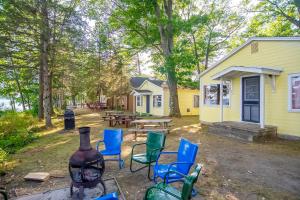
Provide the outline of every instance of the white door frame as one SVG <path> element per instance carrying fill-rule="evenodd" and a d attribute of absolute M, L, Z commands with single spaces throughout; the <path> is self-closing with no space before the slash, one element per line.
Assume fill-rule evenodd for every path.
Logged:
<path fill-rule="evenodd" d="M 242 104 L 243 98 L 243 78 L 250 77 L 259 76 L 260 78 L 260 110 L 259 108 L 260 115 L 260 121 L 259 123 L 261 128 L 264 128 L 265 126 L 265 109 L 264 111 L 265 105 L 264 106 L 265 102 L 265 78 L 264 74 L 251 74 L 253 75 L 248 75 L 240 76 L 240 120 L 241 122 L 245 122 L 247 121 L 243 121 L 243 102 Z M 252 123 L 256 124 L 258 123 L 252 122 L 246 122 L 248 123 Z"/>

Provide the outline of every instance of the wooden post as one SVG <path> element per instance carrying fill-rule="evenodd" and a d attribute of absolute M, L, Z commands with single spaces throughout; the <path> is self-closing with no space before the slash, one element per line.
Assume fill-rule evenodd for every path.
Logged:
<path fill-rule="evenodd" d="M 223 122 L 223 80 L 221 77 L 220 84 L 220 122 Z"/>
<path fill-rule="evenodd" d="M 264 128 L 265 126 L 264 111 L 265 113 L 264 107 L 265 107 L 264 103 L 265 99 L 265 79 L 264 74 L 261 74 L 260 77 L 260 128 Z"/>

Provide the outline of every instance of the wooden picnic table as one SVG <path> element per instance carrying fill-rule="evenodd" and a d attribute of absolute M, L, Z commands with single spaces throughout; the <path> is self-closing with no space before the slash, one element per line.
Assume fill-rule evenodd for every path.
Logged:
<path fill-rule="evenodd" d="M 138 128 L 138 126 L 142 126 L 143 128 L 143 126 L 153 124 L 157 124 L 162 125 L 162 128 L 167 128 L 169 123 L 173 120 L 171 119 L 167 119 L 161 118 L 163 119 L 140 119 L 132 121 L 131 123 L 136 125 L 136 128 Z"/>
<path fill-rule="evenodd" d="M 105 116 L 113 115 L 114 114 L 124 114 L 124 111 L 111 110 L 109 111 L 105 111 Z"/>
<path fill-rule="evenodd" d="M 122 124 L 120 123 L 125 124 L 126 128 L 128 128 L 131 121 L 134 121 L 136 119 L 136 115 L 134 114 L 117 113 L 112 113 L 114 114 L 110 114 L 110 115 L 105 117 L 109 122 L 109 126 L 112 127 L 116 126 L 117 124 L 121 125 Z"/>
<path fill-rule="evenodd" d="M 169 123 L 173 120 L 171 119 L 139 119 L 131 122 L 131 124 L 135 124 L 136 126 L 135 128 L 127 130 L 130 132 L 133 132 L 135 135 L 135 140 L 137 137 L 137 132 L 148 133 L 146 132 L 156 131 L 169 133 Z"/>

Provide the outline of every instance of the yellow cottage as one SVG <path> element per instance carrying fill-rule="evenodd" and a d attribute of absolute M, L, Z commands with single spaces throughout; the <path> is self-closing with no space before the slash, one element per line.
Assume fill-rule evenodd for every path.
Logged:
<path fill-rule="evenodd" d="M 237 122 L 244 122 L 257 124 L 262 128 L 271 125 L 277 128 L 277 132 L 281 137 L 300 139 L 300 37 L 258 37 L 249 39 L 248 41 L 233 51 L 202 73 L 200 77 L 201 92 L 200 99 L 200 120 L 202 123 L 230 121 Z"/>
<path fill-rule="evenodd" d="M 170 111 L 169 104 L 170 100 L 168 84 L 165 81 L 142 77 L 134 77 L 130 80 L 133 91 L 132 89 L 131 95 L 135 97 L 133 102 L 135 111 L 140 114 L 145 113 L 152 115 L 159 116 L 168 116 Z M 180 110 L 182 115 L 199 115 L 199 90 L 186 88 L 178 87 L 178 97 Z"/>

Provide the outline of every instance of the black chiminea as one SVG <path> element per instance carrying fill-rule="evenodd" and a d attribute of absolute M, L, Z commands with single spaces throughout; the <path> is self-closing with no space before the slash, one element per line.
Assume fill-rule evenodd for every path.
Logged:
<path fill-rule="evenodd" d="M 83 199 L 84 192 L 84 188 L 95 188 L 99 183 L 103 190 L 103 195 L 107 192 L 103 181 L 102 176 L 105 170 L 105 165 L 103 157 L 99 152 L 91 147 L 90 140 L 90 127 L 79 127 L 80 139 L 80 146 L 78 150 L 73 154 L 69 160 L 69 169 L 70 175 L 72 180 L 70 188 L 70 193 L 72 197 L 73 193 L 73 187 L 79 188 L 79 199 Z"/>

